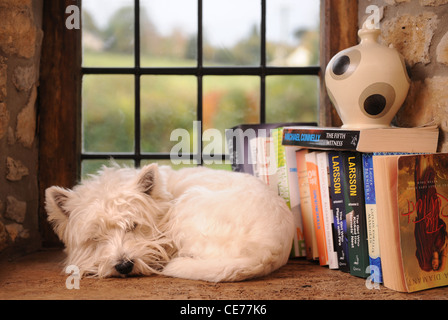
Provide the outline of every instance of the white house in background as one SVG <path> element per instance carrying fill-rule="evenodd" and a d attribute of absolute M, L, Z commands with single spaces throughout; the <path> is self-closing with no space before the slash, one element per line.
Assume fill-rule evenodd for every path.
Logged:
<path fill-rule="evenodd" d="M 268 65 L 281 66 L 309 66 L 311 59 L 311 52 L 306 47 L 300 46 L 293 50 L 291 53 L 287 54 L 286 49 L 279 46 L 275 53 L 275 57 Z"/>
<path fill-rule="evenodd" d="M 91 51 L 100 52 L 104 50 L 104 41 L 100 38 L 92 33 L 87 31 L 84 31 L 82 35 L 83 39 L 83 44 L 84 48 L 89 50 Z"/>
<path fill-rule="evenodd" d="M 310 64 L 311 58 L 311 54 L 310 50 L 309 50 L 304 47 L 300 46 L 301 47 L 296 48 L 293 52 L 286 57 L 285 61 L 285 65 L 288 66 L 306 66 Z"/>

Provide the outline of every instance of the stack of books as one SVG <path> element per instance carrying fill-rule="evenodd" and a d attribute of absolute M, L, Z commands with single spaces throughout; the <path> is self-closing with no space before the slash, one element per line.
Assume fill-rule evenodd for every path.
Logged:
<path fill-rule="evenodd" d="M 270 135 L 248 141 L 250 153 L 252 172 L 282 195 L 294 211 L 298 230 L 291 256 L 317 261 L 321 265 L 380 283 L 391 289 L 403 292 L 410 292 L 448 285 L 448 267 L 446 262 L 448 251 L 448 234 L 446 228 L 448 221 L 448 154 L 436 153 L 439 133 L 437 126 L 428 126 L 416 128 L 394 128 L 353 130 L 307 126 L 284 126 L 272 129 Z"/>

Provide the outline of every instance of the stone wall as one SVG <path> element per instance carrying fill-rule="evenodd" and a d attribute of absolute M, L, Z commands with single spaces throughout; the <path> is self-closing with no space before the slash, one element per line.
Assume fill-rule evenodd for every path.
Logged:
<path fill-rule="evenodd" d="M 419 126 L 433 122 L 440 127 L 439 152 L 448 152 L 448 18 L 448 0 L 359 0 L 359 27 L 370 14 L 365 12 L 369 5 L 376 5 L 380 8 L 381 16 L 380 25 L 382 32 L 382 42 L 387 45 L 393 45 L 404 57 L 409 68 L 412 82 L 407 99 L 394 120 L 396 125 L 406 127 Z"/>
<path fill-rule="evenodd" d="M 37 216 L 38 208 L 38 183 L 37 179 L 38 161 L 38 150 L 36 134 L 37 130 L 37 112 L 36 103 L 38 91 L 39 66 L 42 38 L 42 0 L 0 0 L 0 174 L 0 255 L 10 252 L 18 253 L 35 250 L 41 246 L 38 228 Z"/>

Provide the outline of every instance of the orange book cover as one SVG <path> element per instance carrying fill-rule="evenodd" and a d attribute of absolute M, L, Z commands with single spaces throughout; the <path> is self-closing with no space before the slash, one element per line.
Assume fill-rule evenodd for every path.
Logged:
<path fill-rule="evenodd" d="M 324 223 L 322 203 L 321 198 L 317 163 L 316 159 L 316 155 L 313 151 L 305 155 L 306 163 L 307 167 L 311 201 L 313 214 L 314 225 L 316 236 L 316 241 L 318 249 L 319 257 L 319 265 L 328 265 L 328 255 L 326 245 L 326 241 Z"/>
<path fill-rule="evenodd" d="M 314 227 L 313 214 L 311 202 L 309 185 L 308 180 L 308 173 L 307 169 L 305 155 L 310 151 L 307 149 L 298 149 L 296 153 L 297 170 L 300 199 L 300 206 L 302 214 L 303 227 L 303 231 L 305 240 L 306 250 L 306 255 L 307 259 L 312 260 L 317 260 L 319 257 L 317 248 L 315 232 Z"/>

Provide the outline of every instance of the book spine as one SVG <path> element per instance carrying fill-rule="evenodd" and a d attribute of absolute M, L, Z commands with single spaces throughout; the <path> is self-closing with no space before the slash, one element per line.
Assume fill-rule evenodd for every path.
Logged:
<path fill-rule="evenodd" d="M 250 140 L 249 142 L 251 155 L 251 159 L 254 159 L 253 169 L 254 175 L 264 182 L 271 188 L 275 189 L 277 192 L 277 188 L 275 176 L 276 173 L 275 154 L 274 148 L 272 144 L 272 137 L 258 137 Z"/>
<path fill-rule="evenodd" d="M 326 237 L 326 243 L 328 259 L 328 264 L 330 269 L 338 269 L 337 253 L 334 246 L 333 235 L 333 214 L 332 205 L 330 197 L 329 186 L 329 172 L 328 153 L 324 151 L 325 152 L 318 152 L 316 155 L 316 159 L 318 167 L 319 173 L 319 182 L 321 194 L 322 207 L 323 213 L 325 233 Z"/>
<path fill-rule="evenodd" d="M 375 188 L 372 153 L 366 153 L 362 154 L 363 166 L 365 202 L 366 212 L 366 220 L 368 239 L 368 243 L 370 267 L 370 274 L 373 281 L 377 283 L 383 283 L 382 276 L 381 261 L 378 229 L 377 212 Z"/>
<path fill-rule="evenodd" d="M 252 162 L 252 165 L 253 175 L 258 178 L 262 179 L 262 175 L 261 171 L 262 167 L 260 162 L 258 160 L 257 156 L 260 151 L 258 146 L 260 138 L 253 138 L 249 140 L 248 146 L 250 157 L 251 159 L 255 159 L 256 160 Z"/>
<path fill-rule="evenodd" d="M 355 152 L 344 152 L 344 166 L 345 174 L 344 174 L 346 189 L 345 187 L 346 207 L 346 217 L 348 236 L 349 257 L 350 271 L 352 275 L 366 278 L 370 275 L 370 271 L 366 273 L 369 263 L 365 209 L 365 204 L 363 186 L 362 163 L 362 157 L 361 153 Z"/>
<path fill-rule="evenodd" d="M 320 149 L 342 150 L 355 151 L 356 152 L 360 136 L 360 130 L 348 130 L 317 128 L 284 128 L 282 145 L 291 146 L 297 146 L 309 148 Z"/>
<path fill-rule="evenodd" d="M 276 153 L 276 166 L 277 179 L 278 179 L 277 183 L 278 193 L 286 202 L 290 208 L 290 200 L 288 183 L 288 179 L 286 169 L 286 163 L 285 150 L 279 141 L 282 132 L 277 129 L 272 129 L 272 137 L 274 145 L 274 149 Z"/>
<path fill-rule="evenodd" d="M 231 131 L 226 131 L 226 139 L 229 153 L 230 157 L 232 171 L 238 172 L 242 172 L 254 175 L 252 163 L 249 160 L 250 156 L 249 143 L 244 137 L 243 130 L 241 129 Z"/>
<path fill-rule="evenodd" d="M 300 206 L 300 196 L 298 180 L 298 173 L 296 160 L 295 155 L 295 148 L 285 148 L 286 162 L 286 166 L 287 170 L 291 210 L 293 213 L 296 230 L 295 238 L 297 239 L 297 245 L 294 257 L 306 257 L 306 248 L 304 234 L 303 229 L 303 225 L 302 212 Z"/>
<path fill-rule="evenodd" d="M 322 206 L 319 182 L 318 171 L 315 152 L 312 152 L 305 155 L 307 167 L 311 201 L 313 214 L 314 227 L 316 235 L 316 241 L 318 249 L 319 257 L 319 261 L 320 265 L 328 265 L 328 256 L 327 252 L 326 243 L 324 223 L 322 212 Z"/>
<path fill-rule="evenodd" d="M 345 187 L 343 178 L 344 174 L 344 168 L 341 153 L 336 151 L 334 152 L 329 152 L 328 157 L 330 172 L 330 190 L 334 219 L 334 226 L 333 232 L 335 236 L 334 241 L 338 257 L 338 265 L 340 270 L 344 272 L 349 272 L 348 250 L 347 233 L 346 216 L 344 198 L 344 193 L 343 191 Z"/>
<path fill-rule="evenodd" d="M 306 255 L 307 259 L 312 260 L 318 260 L 318 254 L 314 226 L 312 208 L 311 202 L 309 185 L 308 178 L 308 173 L 307 169 L 305 155 L 310 151 L 307 149 L 301 149 L 296 151 L 296 158 L 298 174 L 299 189 L 300 195 L 300 206 L 302 214 L 303 226 L 306 248 Z"/>
<path fill-rule="evenodd" d="M 305 245 L 304 241 L 301 215 L 298 196 L 299 198 L 297 171 L 297 169 L 295 165 L 291 168 L 293 171 L 291 175 L 287 164 L 292 162 L 287 160 L 287 152 L 281 143 L 282 135 L 282 128 L 272 130 L 272 137 L 277 156 L 277 163 L 278 193 L 285 201 L 293 214 L 296 230 L 293 240 L 293 244 L 290 256 L 293 257 L 302 257 L 306 255 Z M 297 184 L 297 188 L 291 184 Z"/>

